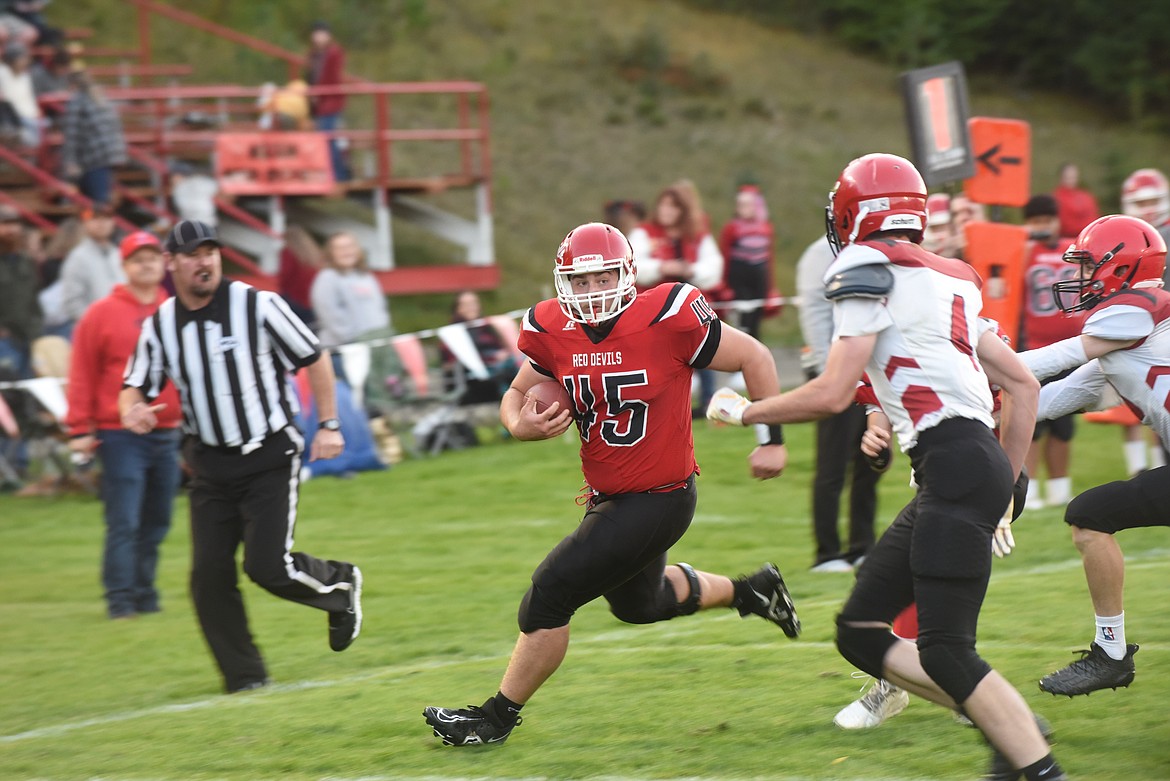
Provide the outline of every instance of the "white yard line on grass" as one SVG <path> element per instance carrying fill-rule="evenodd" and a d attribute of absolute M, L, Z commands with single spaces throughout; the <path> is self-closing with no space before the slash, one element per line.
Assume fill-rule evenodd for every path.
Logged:
<path fill-rule="evenodd" d="M 84 729 L 161 715 L 199 710 L 211 707 L 247 707 L 263 701 L 272 695 L 305 690 L 349 685 L 369 680 L 403 678 L 421 671 L 441 669 L 469 664 L 506 661 L 512 649 L 509 645 L 498 653 L 473 657 L 419 661 L 385 667 L 342 678 L 273 685 L 249 694 L 232 696 L 218 695 L 212 698 L 114 713 L 82 720 L 58 724 L 7 735 L 0 735 L 0 745 L 41 738 L 55 737 Z M 644 653 L 646 648 L 629 648 L 614 644 L 641 634 L 642 627 L 609 631 L 574 640 L 574 655 Z M 1079 558 L 1001 573 L 998 577 L 1020 577 L 1081 567 Z M 1170 556 L 1170 550 L 1157 549 L 1126 556 L 1127 567 L 1142 568 L 1156 565 Z M 700 633 L 701 623 L 680 624 L 670 623 L 656 629 L 659 637 L 676 637 Z M 782 645 L 791 652 L 814 651 L 819 654 L 836 646 L 831 642 L 799 641 Z M 327 779 L 333 781 L 429 781 L 428 777 L 373 776 L 360 779 Z M 730 646 L 716 643 L 687 645 L 687 652 L 726 651 Z M 748 650 L 771 650 L 776 648 L 777 642 L 737 644 L 733 648 Z M 983 643 L 987 647 L 1031 649 L 1031 644 Z M 1154 645 L 1142 644 L 1143 651 L 1159 652 L 1167 649 Z M 641 781 L 614 777 L 598 777 L 595 781 Z M 708 620 L 740 620 L 731 613 Z M 708 781 L 734 781 L 727 777 Z M 705 781 L 699 778 L 685 781 Z"/>

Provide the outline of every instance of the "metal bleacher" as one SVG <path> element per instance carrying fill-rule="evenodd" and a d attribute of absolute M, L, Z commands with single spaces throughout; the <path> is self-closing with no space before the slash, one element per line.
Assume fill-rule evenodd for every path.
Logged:
<path fill-rule="evenodd" d="M 258 129 L 260 85 L 200 84 L 190 64 L 156 61 L 151 39 L 159 25 L 180 25 L 187 34 L 217 37 L 286 65 L 290 81 L 304 69 L 305 57 L 156 0 L 124 0 L 136 8 L 137 45 L 97 46 L 81 31 L 73 31 L 90 74 L 121 113 L 131 161 L 116 172 L 120 225 L 125 230 L 175 221 L 168 193 L 168 172 L 179 161 L 216 173 L 220 192 L 215 202 L 227 260 L 236 276 L 273 290 L 285 226 L 294 221 L 319 235 L 348 230 L 368 249 L 369 263 L 388 295 L 495 289 L 500 279 L 493 246 L 491 172 L 487 90 L 479 82 L 375 82 L 347 74 L 343 85 L 309 89 L 311 95 L 346 94 L 346 128 L 329 134 Z M 0 202 L 15 206 L 31 224 L 48 231 L 88 202 L 56 174 L 61 135 L 50 129 L 39 149 L 29 151 L 0 146 Z M 394 225 L 410 223 L 460 249 L 464 262 L 447 265 L 408 265 L 394 256 Z M 343 139 L 349 149 L 353 179 L 335 183 L 324 150 L 328 137 Z M 60 103 L 67 95 L 45 96 L 45 104 Z"/>

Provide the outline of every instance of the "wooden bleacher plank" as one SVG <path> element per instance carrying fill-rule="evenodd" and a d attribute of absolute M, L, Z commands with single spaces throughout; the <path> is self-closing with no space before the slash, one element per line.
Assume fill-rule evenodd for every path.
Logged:
<path fill-rule="evenodd" d="M 387 271 L 373 271 L 387 295 L 407 295 L 425 293 L 454 293 L 464 290 L 493 290 L 499 285 L 500 271 L 498 266 L 448 265 L 444 266 L 430 266 L 402 267 Z"/>

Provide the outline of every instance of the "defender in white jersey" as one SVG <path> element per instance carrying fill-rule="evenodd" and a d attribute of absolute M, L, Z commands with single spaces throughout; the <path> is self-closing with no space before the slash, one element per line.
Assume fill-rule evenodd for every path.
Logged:
<path fill-rule="evenodd" d="M 867 371 L 875 392 L 915 470 L 919 491 L 873 548 L 858 571 L 857 584 L 837 619 L 837 644 L 842 655 L 859 669 L 932 701 L 966 713 L 995 748 L 990 779 L 1064 779 L 1024 698 L 975 652 L 976 628 L 991 569 L 993 533 L 1006 508 L 1030 442 L 1039 384 L 993 330 L 980 327 L 981 281 L 971 266 L 927 252 L 920 245 L 926 220 L 926 187 L 909 160 L 879 153 L 854 160 L 845 168 L 829 201 L 827 234 L 839 254 L 826 273 L 826 297 L 834 302 L 836 330 L 823 373 L 794 391 L 752 403 L 725 388 L 716 394 L 707 414 L 715 420 L 746 424 L 811 421 L 838 412 L 852 402 L 858 380 Z M 913 601 L 920 621 L 917 645 L 891 633 L 892 620 Z M 995 437 L 989 381 L 1002 388 L 1001 443 Z"/>
<path fill-rule="evenodd" d="M 1144 221 L 1131 216 L 1113 215 L 1098 219 L 1085 228 L 1063 258 L 1081 267 L 1080 277 L 1053 285 L 1054 295 L 1062 311 L 1090 311 L 1080 335 L 1020 355 L 1039 379 L 1079 366 L 1069 377 L 1045 385 L 1040 394 L 1038 417 L 1049 419 L 1097 405 L 1108 385 L 1112 385 L 1132 410 L 1166 442 L 1170 439 L 1170 292 L 1162 290 L 1167 246 L 1158 231 Z M 1040 680 L 1041 690 L 1069 696 L 1131 684 L 1135 674 L 1133 657 L 1139 646 L 1126 643 L 1123 604 L 1124 560 L 1114 533 L 1123 529 L 1150 526 L 1170 526 L 1170 473 L 1165 466 L 1142 472 L 1127 481 L 1112 482 L 1081 493 L 1067 507 L 1065 517 L 1081 556 L 1096 616 L 1094 638 L 1082 658 Z"/>

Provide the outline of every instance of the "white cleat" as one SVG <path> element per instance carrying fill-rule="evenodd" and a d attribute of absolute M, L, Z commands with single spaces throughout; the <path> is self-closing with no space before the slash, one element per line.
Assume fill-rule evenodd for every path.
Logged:
<path fill-rule="evenodd" d="M 909 693 L 879 678 L 864 695 L 837 713 L 833 723 L 840 728 L 848 730 L 876 728 L 887 719 L 903 711 L 909 703 Z"/>

